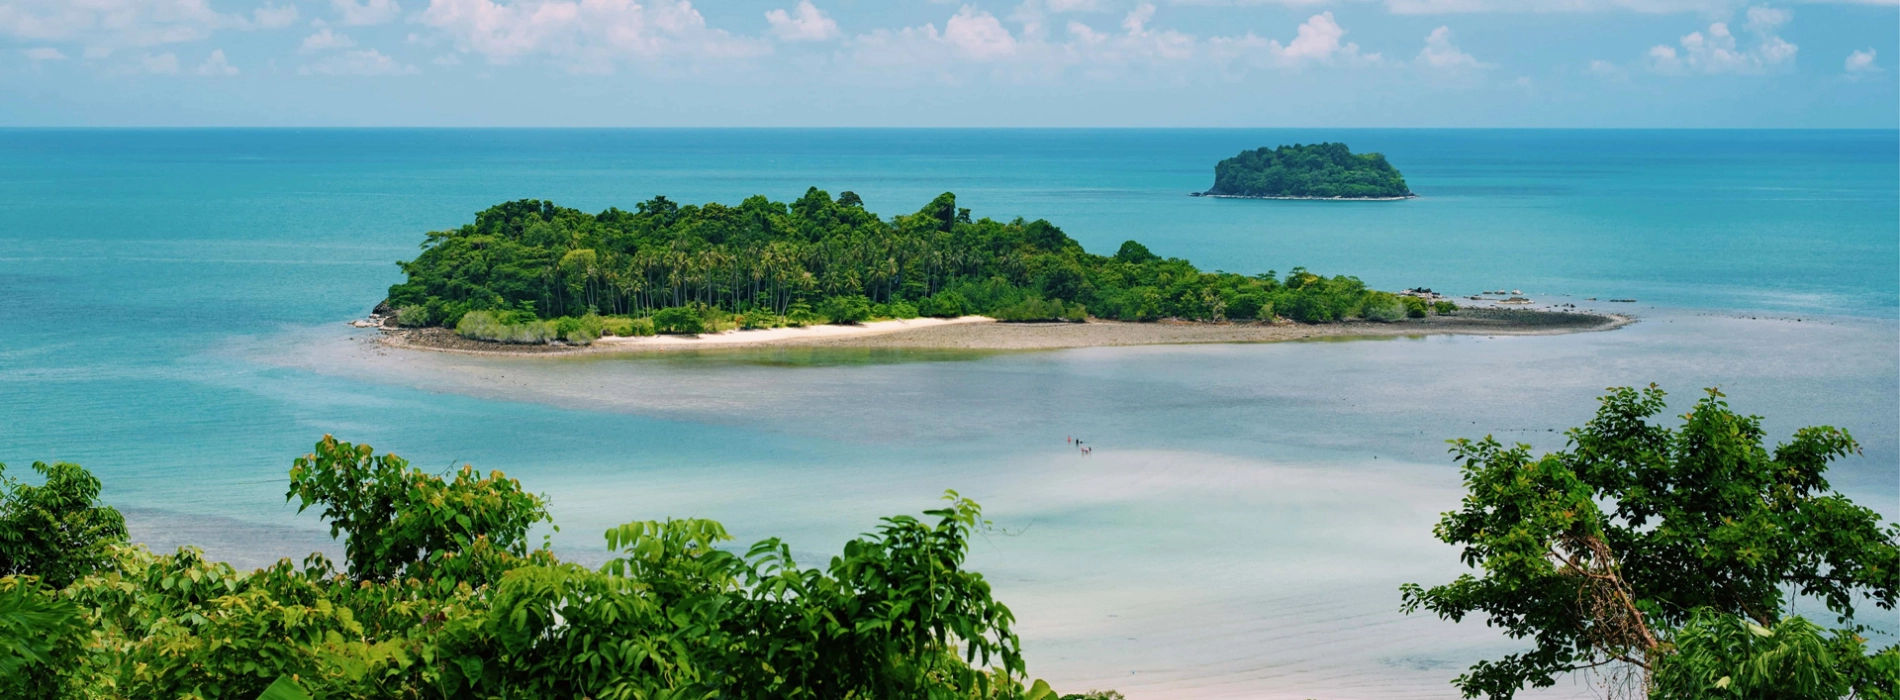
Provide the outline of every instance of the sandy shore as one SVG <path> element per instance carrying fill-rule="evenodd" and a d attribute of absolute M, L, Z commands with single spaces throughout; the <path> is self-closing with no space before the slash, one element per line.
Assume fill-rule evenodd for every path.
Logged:
<path fill-rule="evenodd" d="M 1633 321 L 1623 315 L 1484 308 L 1470 308 L 1451 315 L 1384 323 L 1357 321 L 1314 325 L 1300 324 L 1168 322 L 1138 323 L 1098 320 L 1082 323 L 999 323 L 984 317 L 873 322 L 855 326 L 832 326 L 728 332 L 695 336 L 669 336 L 638 338 L 605 338 L 591 346 L 512 345 L 468 340 L 441 328 L 386 331 L 382 343 L 396 347 L 467 353 L 523 355 L 563 355 L 721 349 L 765 346 L 860 347 L 994 350 L 1046 350 L 1085 347 L 1180 344 L 1277 342 L 1331 338 L 1337 339 L 1446 334 L 1487 335 L 1540 335 L 1611 330 Z"/>

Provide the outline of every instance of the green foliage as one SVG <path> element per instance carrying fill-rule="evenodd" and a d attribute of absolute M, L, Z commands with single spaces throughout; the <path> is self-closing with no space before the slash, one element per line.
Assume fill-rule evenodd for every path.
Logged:
<path fill-rule="evenodd" d="M 431 310 L 427 306 L 419 305 L 408 305 L 397 310 L 396 316 L 397 324 L 404 327 L 420 327 L 430 325 L 432 320 Z"/>
<path fill-rule="evenodd" d="M 1432 307 L 1425 300 L 1418 297 L 1410 296 L 1402 296 L 1397 299 L 1403 304 L 1406 317 L 1413 318 L 1425 318 L 1430 312 Z"/>
<path fill-rule="evenodd" d="M 1323 278 L 1300 271 L 1300 283 L 1288 288 L 1271 273 L 1253 276 L 1201 271 L 1186 261 L 1162 257 L 1131 240 L 1110 257 L 1089 254 L 1057 227 L 1045 221 L 974 219 L 946 192 L 915 213 L 886 219 L 814 188 L 790 204 L 754 196 L 737 205 L 683 206 L 659 196 L 630 211 L 612 209 L 592 215 L 532 199 L 503 204 L 478 213 L 473 224 L 429 234 L 417 259 L 402 264 L 407 280 L 390 288 L 389 305 L 425 309 L 430 322 L 453 326 L 466 337 L 512 342 L 589 341 L 557 320 L 591 315 L 653 317 L 674 308 L 693 307 L 707 331 L 735 317 L 740 327 L 767 327 L 765 317 L 794 326 L 823 322 L 855 323 L 876 316 L 904 317 L 903 308 L 924 316 L 994 315 L 1036 299 L 1083 306 L 1098 316 L 1131 320 L 1174 318 L 1195 320 L 1270 319 L 1276 311 L 1302 322 L 1329 322 L 1359 314 L 1366 289 L 1353 277 Z M 654 322 L 659 332 L 689 332 L 683 311 Z"/>
<path fill-rule="evenodd" d="M 1058 299 L 1047 300 L 1032 297 L 994 311 L 991 315 L 999 321 L 1010 322 L 1055 321 L 1069 321 L 1080 322 L 1086 320 L 1086 311 L 1080 304 L 1066 303 Z"/>
<path fill-rule="evenodd" d="M 704 320 L 700 311 L 692 307 L 682 306 L 662 309 L 654 314 L 651 318 L 654 328 L 658 333 L 675 334 L 698 334 L 706 331 Z"/>
<path fill-rule="evenodd" d="M 780 325 L 780 319 L 775 315 L 764 309 L 755 307 L 745 311 L 740 315 L 739 322 L 740 328 L 749 330 L 774 328 Z"/>
<path fill-rule="evenodd" d="M 1408 317 L 1408 307 L 1401 301 L 1401 297 L 1385 292 L 1370 292 L 1363 297 L 1358 315 L 1365 320 L 1389 323 Z M 1402 297 L 1407 300 L 1412 297 Z"/>
<path fill-rule="evenodd" d="M 1116 261 L 1128 264 L 1140 265 L 1161 261 L 1160 257 L 1154 254 L 1145 246 L 1137 241 L 1130 240 L 1124 242 L 1120 247 L 1114 257 Z"/>
<path fill-rule="evenodd" d="M 956 292 L 945 292 L 921 301 L 919 308 L 920 314 L 927 316 L 945 318 L 952 318 L 965 315 L 970 307 L 969 302 L 960 294 Z"/>
<path fill-rule="evenodd" d="M 871 318 L 871 301 L 862 295 L 828 297 L 818 308 L 818 313 L 836 324 L 858 324 Z"/>
<path fill-rule="evenodd" d="M 1379 153 L 1353 155 L 1345 144 L 1338 143 L 1282 146 L 1274 149 L 1261 148 L 1242 152 L 1217 164 L 1215 182 L 1208 194 L 1237 196 L 1375 198 L 1404 197 L 1412 194 L 1399 172 Z"/>
<path fill-rule="evenodd" d="M 622 337 L 632 337 L 651 336 L 656 334 L 654 325 L 650 319 L 638 319 L 622 316 L 606 316 L 601 318 L 601 334 Z"/>
<path fill-rule="evenodd" d="M 1833 700 L 1850 696 L 1856 689 L 1855 659 L 1864 659 L 1863 642 L 1849 630 L 1824 637 L 1821 628 L 1799 616 L 1785 618 L 1768 627 L 1704 608 L 1696 610 L 1672 639 L 1673 650 L 1661 656 L 1655 667 L 1651 697 L 1660 700 L 1701 700 L 1707 698 L 1771 698 L 1777 700 Z M 1859 684 L 1870 691 L 1884 685 L 1889 696 L 1900 683 L 1900 675 L 1892 672 L 1870 674 Z"/>
<path fill-rule="evenodd" d="M 46 693 L 57 685 L 57 670 L 76 663 L 85 627 L 80 609 L 70 602 L 61 599 L 34 576 L 0 576 L 0 698 L 24 698 Z"/>
<path fill-rule="evenodd" d="M 166 556 L 115 544 L 89 573 L 57 592 L 32 577 L 0 576 L 0 697 L 171 699 L 592 698 L 870 698 L 1054 700 L 1046 682 L 1023 687 L 1025 667 L 1010 610 L 992 597 L 988 581 L 963 566 L 972 536 L 988 526 L 977 505 L 950 492 L 944 508 L 886 519 L 821 568 L 801 568 L 778 539 L 731 551 L 725 528 L 706 519 L 630 522 L 605 533 L 615 557 L 597 570 L 559 561 L 550 552 L 527 548 L 528 530 L 547 519 L 543 503 L 498 472 L 481 478 L 466 466 L 450 478 L 419 472 L 400 458 L 327 437 L 291 468 L 289 497 L 317 507 L 345 543 L 347 569 L 340 573 L 320 555 L 244 573 L 188 547 Z"/>
<path fill-rule="evenodd" d="M 455 326 L 457 334 L 467 338 L 514 344 L 534 344 L 545 343 L 560 337 L 555 322 L 538 320 L 531 317 L 523 319 L 508 313 L 499 313 L 477 310 L 463 314 Z"/>
<path fill-rule="evenodd" d="M 1454 302 L 1447 300 L 1441 300 L 1433 302 L 1433 312 L 1440 315 L 1449 314 L 1455 312 L 1458 308 Z"/>
<path fill-rule="evenodd" d="M 279 675 L 256 700 L 311 700 L 311 696 L 291 677 Z"/>
<path fill-rule="evenodd" d="M 1511 637 L 1531 640 L 1532 650 L 1477 664 L 1456 681 L 1467 697 L 1509 698 L 1522 687 L 1549 687 L 1562 672 L 1616 663 L 1654 671 L 1668 632 L 1690 622 L 1691 610 L 1741 616 L 1765 628 L 1778 624 L 1791 592 L 1820 600 L 1850 625 L 1857 601 L 1871 599 L 1880 609 L 1893 609 L 1900 561 L 1900 527 L 1882 524 L 1878 515 L 1829 490 L 1823 475 L 1830 460 L 1859 450 L 1848 434 L 1830 427 L 1804 428 L 1772 452 L 1764 447 L 1760 417 L 1736 415 L 1713 389 L 1672 429 L 1650 422 L 1664 407 L 1664 393 L 1653 387 L 1612 389 L 1589 425 L 1568 432 L 1569 449 L 1534 459 L 1527 444 L 1507 448 L 1493 439 L 1453 441 L 1468 492 L 1461 509 L 1447 514 L 1434 531 L 1440 540 L 1463 547 L 1462 561 L 1484 572 L 1428 589 L 1409 583 L 1402 589 L 1406 613 L 1425 608 L 1454 622 L 1476 613 Z"/>
<path fill-rule="evenodd" d="M 375 455 L 368 445 L 353 445 L 325 435 L 311 454 L 296 459 L 290 473 L 290 487 L 285 499 L 299 499 L 299 513 L 313 505 L 322 505 L 322 517 L 330 522 L 332 537 L 347 533 L 345 548 L 349 575 L 360 581 L 386 581 L 403 577 L 433 578 L 447 587 L 459 582 L 488 583 L 528 553 L 527 531 L 537 522 L 551 522 L 541 498 L 521 490 L 520 484 L 496 471 L 483 478 L 466 465 L 456 472 L 452 481 L 410 468 L 405 460 L 391 454 Z"/>
<path fill-rule="evenodd" d="M 99 502 L 100 481 L 79 465 L 61 462 L 52 465 L 36 462 L 31 467 L 44 478 L 40 486 L 25 485 L 5 475 L 5 465 L 0 463 L 0 576 L 30 575 L 57 589 L 65 586 L 110 561 L 110 547 L 124 541 L 126 534 L 123 517 L 114 509 Z"/>

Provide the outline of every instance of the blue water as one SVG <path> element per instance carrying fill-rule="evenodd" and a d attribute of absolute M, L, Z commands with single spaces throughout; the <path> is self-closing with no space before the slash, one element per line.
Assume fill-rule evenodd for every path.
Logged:
<path fill-rule="evenodd" d="M 1435 513 L 1457 505 L 1457 481 L 1441 440 L 1490 433 L 1553 449 L 1606 385 L 1663 382 L 1683 409 L 1702 386 L 1721 386 L 1738 408 L 1763 415 L 1777 439 L 1813 422 L 1846 426 L 1867 449 L 1835 467 L 1835 485 L 1892 519 L 1900 504 L 1900 132 L 1677 131 L 991 130 L 0 130 L 0 461 L 75 460 L 97 471 L 142 538 L 162 547 L 190 541 L 245 564 L 335 545 L 282 502 L 284 469 L 326 431 L 398 452 L 432 468 L 462 462 L 507 470 L 552 498 L 565 555 L 599 559 L 598 531 L 616 522 L 672 515 L 719 517 L 744 539 L 786 534 L 812 563 L 882 515 L 924 508 L 945 487 L 978 497 L 1013 534 L 987 540 L 974 557 L 1022 616 L 1033 671 L 1069 686 L 1121 687 L 1133 697 L 1436 697 L 1468 661 L 1511 647 L 1483 630 L 1397 615 L 1395 585 L 1457 575 L 1456 554 L 1428 539 Z M 373 306 L 427 231 L 455 226 L 493 202 L 535 196 L 591 211 L 660 195 L 687 202 L 796 197 L 808 186 L 859 192 L 873 211 L 903 214 L 948 189 L 978 216 L 1048 218 L 1097 253 L 1131 238 L 1209 268 L 1251 273 L 1302 265 L 1390 289 L 1422 285 L 1453 293 L 1516 288 L 1542 300 L 1633 298 L 1642 323 L 1609 333 L 1527 338 L 1446 337 L 1372 342 L 1116 349 L 930 358 L 839 356 L 793 365 L 722 356 L 548 362 L 384 351 L 342 324 Z M 1245 147 L 1324 140 L 1387 154 L 1422 197 L 1398 203 L 1261 202 L 1187 198 L 1210 183 L 1212 163 Z M 1099 450 L 1084 463 L 1066 450 L 1063 435 L 1086 435 Z"/>

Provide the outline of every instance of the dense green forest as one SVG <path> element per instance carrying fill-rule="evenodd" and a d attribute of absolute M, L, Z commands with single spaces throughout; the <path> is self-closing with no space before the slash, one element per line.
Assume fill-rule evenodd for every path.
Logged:
<path fill-rule="evenodd" d="M 243 573 L 190 547 L 159 554 L 128 542 L 123 516 L 98 500 L 102 482 L 76 464 L 35 464 L 38 486 L 0 475 L 0 700 L 253 700 L 269 689 L 271 700 L 448 698 L 1058 700 L 1047 684 L 1030 678 L 1011 614 L 981 574 L 963 568 L 971 537 L 990 529 L 977 505 L 950 492 L 941 509 L 885 519 L 822 567 L 802 568 L 776 538 L 736 549 L 719 523 L 697 519 L 629 522 L 604 533 L 613 558 L 596 569 L 560 561 L 532 532 L 551 523 L 545 500 L 499 472 L 425 473 L 397 457 L 326 436 L 290 469 L 287 499 L 317 510 L 345 545 L 341 565 L 318 554 Z M 1859 449 L 1848 434 L 1829 427 L 1803 428 L 1787 443 L 1767 450 L 1759 417 L 1735 414 L 1713 390 L 1674 428 L 1655 423 L 1664 395 L 1653 389 L 1613 389 L 1590 424 L 1569 432 L 1568 450 L 1533 458 L 1527 445 L 1455 440 L 1468 494 L 1434 531 L 1479 572 L 1433 588 L 1407 584 L 1399 594 L 1405 611 L 1427 610 L 1454 621 L 1473 615 L 1530 648 L 1476 665 L 1454 682 L 1467 697 L 1509 698 L 1525 687 L 1549 687 L 1571 672 L 1654 699 L 1895 700 L 1900 694 L 1900 646 L 1871 652 L 1855 609 L 1871 604 L 1891 616 L 1900 582 L 1900 529 L 1828 488 L 1827 464 Z M 1832 629 L 1794 613 L 1796 594 L 1838 616 Z M 1093 691 L 1060 700 L 1109 700 L 1120 695 Z"/>
<path fill-rule="evenodd" d="M 1344 276 L 1324 277 L 1297 267 L 1284 277 L 1201 271 L 1185 260 L 1160 257 L 1138 242 L 1125 242 L 1113 256 L 1093 255 L 1048 221 L 975 219 L 946 192 L 915 213 L 884 219 L 866 209 L 857 194 L 844 191 L 837 199 L 814 187 L 789 205 L 754 195 L 738 205 L 680 205 L 662 196 L 639 204 L 633 212 L 614 208 L 595 215 L 537 200 L 510 201 L 478 213 L 473 223 L 429 234 L 417 259 L 400 264 L 408 279 L 390 289 L 385 307 L 405 326 L 451 326 L 472 337 L 518 342 L 717 329 L 856 322 L 872 319 L 980 314 L 1006 321 L 1084 320 L 1087 316 L 1134 321 L 1174 318 L 1209 321 L 1275 318 L 1318 324 L 1352 317 L 1391 321 L 1434 311 Z"/>
<path fill-rule="evenodd" d="M 1215 165 L 1215 184 L 1204 194 L 1231 196 L 1338 198 L 1393 198 L 1414 196 L 1401 175 L 1380 153 L 1354 154 L 1343 143 L 1321 143 L 1309 145 L 1293 145 L 1244 151 Z"/>

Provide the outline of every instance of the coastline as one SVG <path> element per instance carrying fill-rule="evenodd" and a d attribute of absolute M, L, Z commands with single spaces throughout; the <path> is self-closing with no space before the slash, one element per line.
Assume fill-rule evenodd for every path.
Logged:
<path fill-rule="evenodd" d="M 888 348 L 1019 351 L 1152 345 L 1286 342 L 1291 341 L 1437 335 L 1549 335 L 1614 330 L 1635 321 L 1628 315 L 1471 307 L 1453 315 L 1389 322 L 1348 321 L 1324 324 L 1160 321 L 1147 323 L 1095 320 L 1082 323 L 1001 323 L 982 316 L 873 322 L 857 326 L 816 326 L 804 328 L 727 332 L 697 336 L 663 336 L 632 338 L 605 338 L 589 346 L 514 345 L 464 339 L 445 328 L 382 330 L 378 343 L 395 348 L 482 355 L 566 356 L 790 346 L 845 348 Z"/>
<path fill-rule="evenodd" d="M 1416 193 L 1395 197 L 1333 197 L 1299 196 L 1249 195 L 1216 194 L 1205 192 L 1195 192 L 1188 195 L 1194 197 L 1272 200 L 1299 201 L 1401 201 L 1420 197 Z"/>

